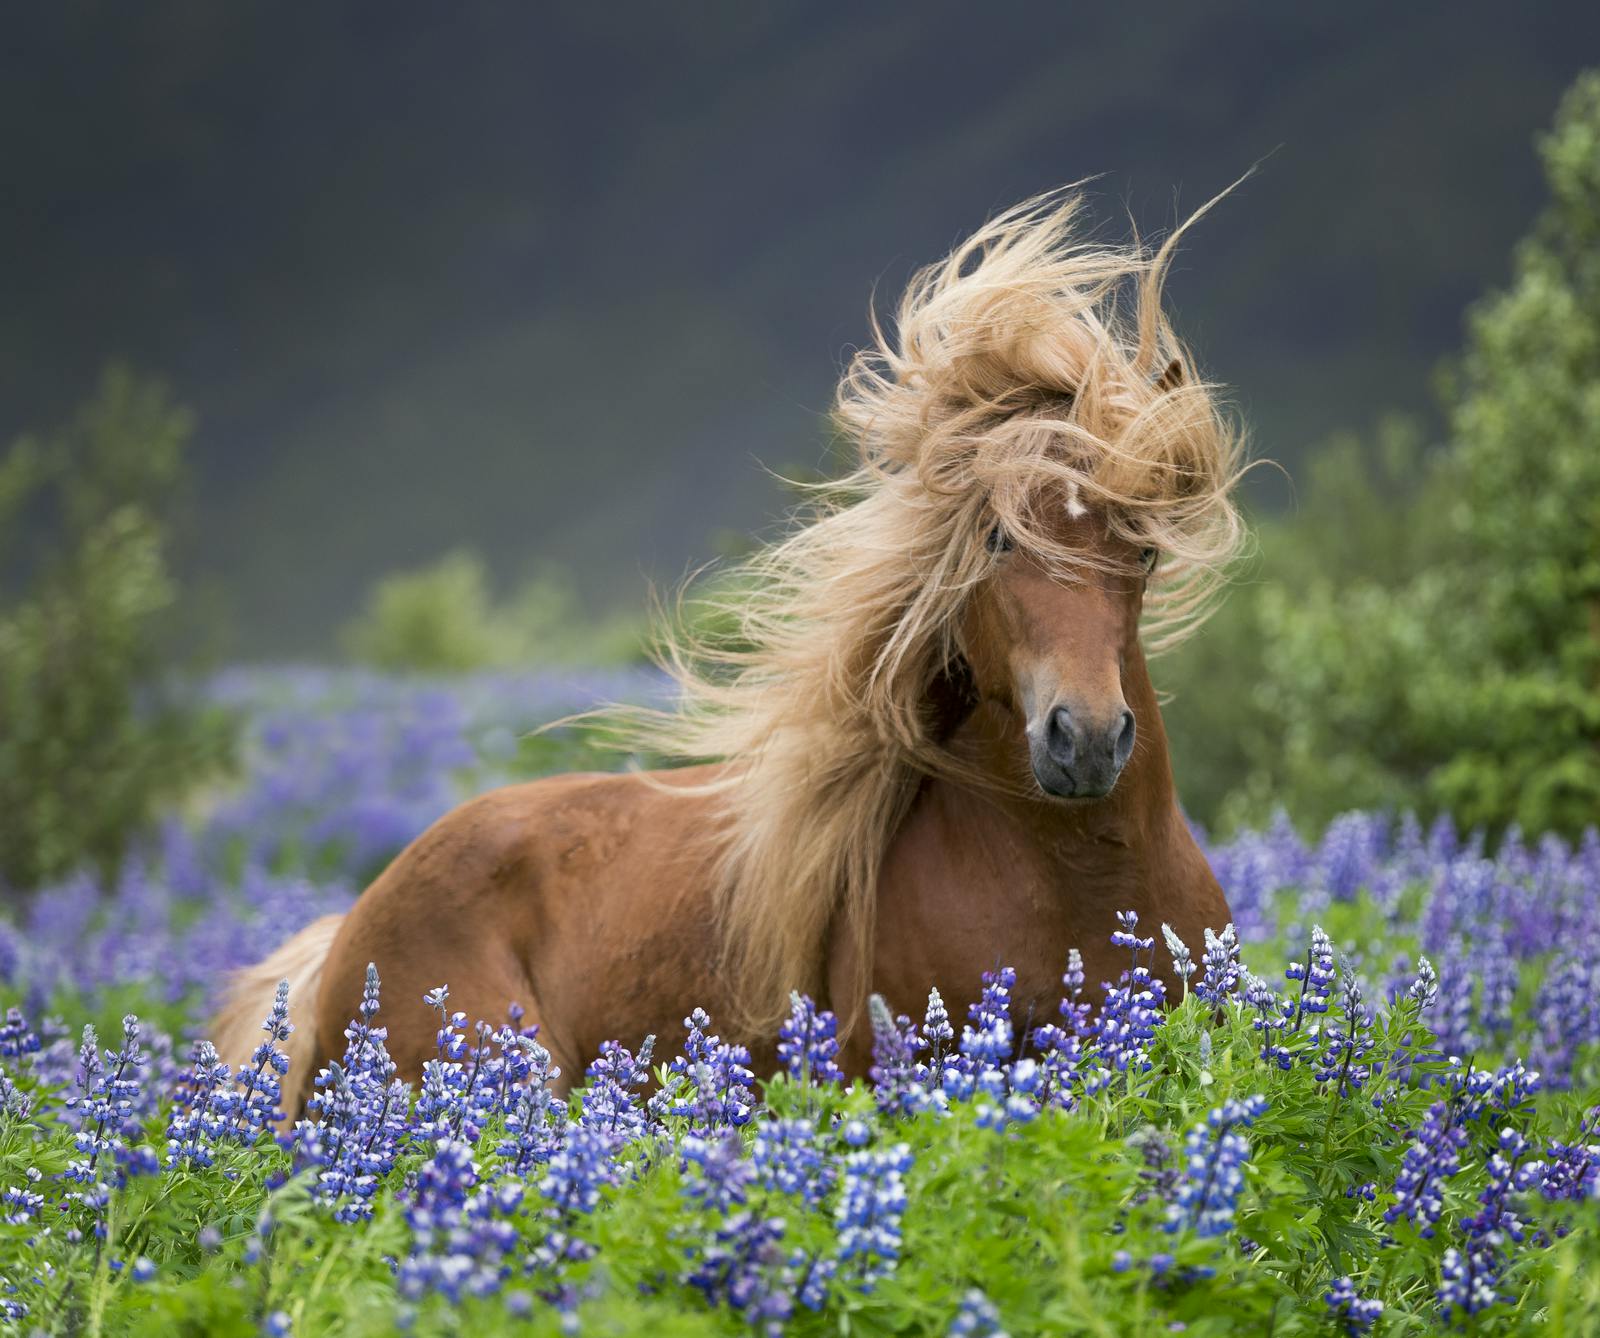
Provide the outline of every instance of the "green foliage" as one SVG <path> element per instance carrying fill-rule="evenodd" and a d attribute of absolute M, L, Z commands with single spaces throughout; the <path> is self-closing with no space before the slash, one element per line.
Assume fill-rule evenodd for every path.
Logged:
<path fill-rule="evenodd" d="M 227 724 L 214 714 L 177 710 L 163 698 L 157 678 L 160 624 L 177 594 L 167 563 L 167 522 L 191 423 L 162 387 L 113 368 L 105 376 L 94 399 L 62 431 L 45 441 L 25 436 L 11 447 L 0 467 L 0 535 L 28 551 L 0 551 L 19 573 L 0 594 L 0 838 L 0 882 L 28 888 L 88 860 L 110 865 L 157 809 L 211 769 L 227 753 Z"/>
<path fill-rule="evenodd" d="M 1474 309 L 1461 364 L 1441 380 L 1451 429 L 1446 447 L 1425 457 L 1412 432 L 1387 424 L 1373 449 L 1338 441 L 1318 458 L 1301 516 L 1262 527 L 1262 583 L 1245 588 L 1201 644 L 1156 672 L 1175 696 L 1170 721 L 1187 803 L 1204 820 L 1230 822 L 1282 804 L 1314 826 L 1346 808 L 1382 806 L 1449 812 L 1468 825 L 1577 833 L 1600 812 L 1600 155 L 1600 72 L 1579 80 L 1541 147 L 1553 201 L 1516 256 L 1512 284 Z"/>
<path fill-rule="evenodd" d="M 491 667 L 536 664 L 614 665 L 641 658 L 642 632 L 635 620 L 619 615 L 598 619 L 586 615 L 569 577 L 552 569 L 537 573 L 501 604 L 494 599 L 484 561 L 472 552 L 456 551 L 427 566 L 383 578 L 371 592 L 364 610 L 344 631 L 345 646 L 354 659 L 384 670 L 451 673 Z"/>

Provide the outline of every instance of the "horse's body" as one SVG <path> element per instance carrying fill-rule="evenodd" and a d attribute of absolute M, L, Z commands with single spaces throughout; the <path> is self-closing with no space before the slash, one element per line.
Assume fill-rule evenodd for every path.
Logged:
<path fill-rule="evenodd" d="M 606 1039 L 675 1041 L 696 1006 L 770 1070 L 776 1019 L 791 989 L 809 990 L 841 1015 L 846 1070 L 860 1075 L 870 1063 L 869 993 L 914 1016 L 936 986 L 958 1020 L 987 969 L 1016 967 L 1013 1017 L 1050 1021 L 1070 949 L 1081 951 L 1092 997 L 1129 962 L 1109 941 L 1117 911 L 1136 910 L 1146 933 L 1167 921 L 1191 945 L 1228 921 L 1226 901 L 1178 810 L 1161 716 L 1140 642 L 1150 584 L 1181 613 L 1194 608 L 1202 579 L 1237 545 L 1231 446 L 1204 390 L 1174 362 L 1156 373 L 1174 344 L 1151 299 L 1166 259 L 1082 251 L 1067 244 L 1071 204 L 1007 214 L 914 285 L 900 314 L 901 348 L 880 350 L 887 371 L 858 362 L 841 391 L 840 417 L 862 440 L 856 493 L 759 559 L 738 649 L 722 655 L 720 676 L 677 658 L 685 702 L 637 736 L 672 753 L 725 760 L 666 772 L 556 777 L 494 791 L 450 813 L 410 845 L 344 916 L 320 920 L 238 979 L 217 1036 L 224 1059 L 242 1057 L 279 979 L 288 977 L 299 1023 L 284 1106 L 292 1114 L 307 1094 L 311 1073 L 341 1053 L 370 962 L 382 975 L 382 1022 L 401 1076 L 415 1081 L 434 1052 L 437 1018 L 422 996 L 447 983 L 453 1010 L 496 1025 L 519 1003 L 571 1083 Z M 1130 274 L 1143 282 L 1137 338 L 1094 311 L 1112 280 Z"/>

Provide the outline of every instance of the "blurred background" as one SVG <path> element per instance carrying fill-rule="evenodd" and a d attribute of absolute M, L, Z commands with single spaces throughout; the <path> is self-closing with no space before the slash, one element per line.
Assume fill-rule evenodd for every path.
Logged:
<path fill-rule="evenodd" d="M 1581 72 L 1600 58 L 1600 10 L 1589 4 L 1304 7 L 1155 1 L 1131 24 L 1085 6 L 692 5 L 534 8 L 65 3 L 12 14 L 0 55 L 5 207 L 0 216 L 0 625 L 0 876 L 25 886 L 91 855 L 109 858 L 153 810 L 230 763 L 232 731 L 202 668 L 299 660 L 444 676 L 530 665 L 621 667 L 640 661 L 647 590 L 772 534 L 794 501 L 774 474 L 812 478 L 829 470 L 828 398 L 869 310 L 995 210 L 1034 192 L 1093 174 L 1097 218 L 1109 235 L 1161 232 L 1259 161 L 1262 169 L 1190 237 L 1172 287 L 1178 324 L 1211 376 L 1228 384 L 1257 454 L 1284 467 L 1257 472 L 1248 497 L 1260 541 L 1212 628 L 1159 668 L 1185 803 L 1196 820 L 1225 829 L 1284 807 L 1312 827 L 1356 806 L 1452 812 L 1466 825 L 1576 833 L 1600 811 L 1600 86 Z"/>

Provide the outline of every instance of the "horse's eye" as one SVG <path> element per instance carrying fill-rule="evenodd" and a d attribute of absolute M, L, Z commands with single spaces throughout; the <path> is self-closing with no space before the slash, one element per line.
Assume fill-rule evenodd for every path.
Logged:
<path fill-rule="evenodd" d="M 1159 551 L 1153 547 L 1147 547 L 1142 549 L 1139 556 L 1141 568 L 1146 575 L 1152 573 L 1159 559 Z"/>
<path fill-rule="evenodd" d="M 987 537 L 986 546 L 991 553 L 1003 553 L 1011 551 L 1013 546 L 1012 540 L 1003 527 L 997 523 L 991 529 Z"/>

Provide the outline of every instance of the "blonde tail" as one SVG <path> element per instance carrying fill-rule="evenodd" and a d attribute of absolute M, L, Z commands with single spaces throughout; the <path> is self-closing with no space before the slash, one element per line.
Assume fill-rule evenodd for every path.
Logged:
<path fill-rule="evenodd" d="M 289 984 L 290 1017 L 295 1027 L 285 1045 L 290 1065 L 282 1081 L 281 1107 L 288 1122 L 297 1119 L 312 1084 L 318 1024 L 317 1007 L 322 969 L 345 916 L 337 913 L 320 918 L 292 937 L 262 962 L 233 973 L 224 1002 L 211 1027 L 211 1035 L 221 1059 L 237 1069 L 247 1063 L 262 1037 L 262 1025 L 271 1009 L 277 986 L 285 979 Z"/>

